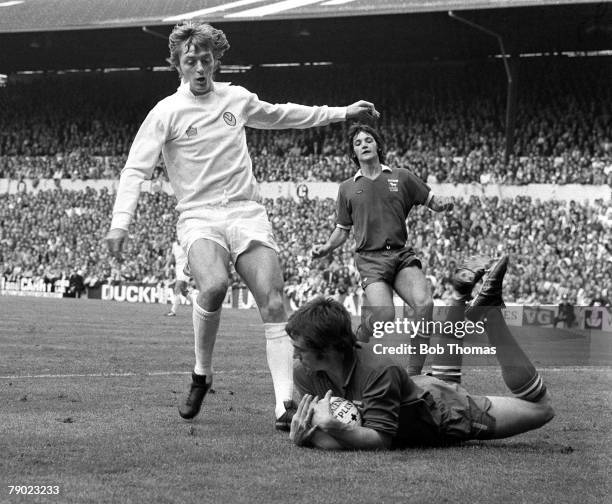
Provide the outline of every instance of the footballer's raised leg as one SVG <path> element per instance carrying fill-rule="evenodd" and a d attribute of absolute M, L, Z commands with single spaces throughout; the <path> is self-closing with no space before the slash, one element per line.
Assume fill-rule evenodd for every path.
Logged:
<path fill-rule="evenodd" d="M 496 348 L 496 356 L 502 368 L 502 375 L 506 384 L 516 397 L 529 401 L 536 402 L 546 394 L 546 388 L 539 374 L 529 359 L 523 351 L 508 328 L 500 308 L 504 306 L 502 295 L 503 278 L 506 272 L 509 258 L 507 255 L 497 261 L 486 278 L 480 291 L 466 311 L 466 316 L 474 320 L 480 318 L 485 320 L 485 327 L 490 344 Z"/>
<path fill-rule="evenodd" d="M 503 380 L 515 397 L 488 396 L 492 404 L 489 413 L 497 420 L 493 437 L 503 438 L 538 428 L 550 421 L 554 416 L 554 411 L 551 405 L 551 398 L 541 377 L 508 328 L 500 308 L 504 306 L 502 295 L 503 278 L 507 269 L 508 256 L 504 256 L 493 266 L 480 291 L 466 312 L 467 317 L 473 320 L 483 319 L 490 344 L 496 347 L 496 357 L 501 367 Z"/>

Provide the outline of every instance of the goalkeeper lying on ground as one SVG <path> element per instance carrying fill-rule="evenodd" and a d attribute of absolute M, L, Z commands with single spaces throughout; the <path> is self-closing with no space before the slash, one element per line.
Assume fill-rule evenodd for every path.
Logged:
<path fill-rule="evenodd" d="M 502 284 L 508 260 L 506 255 L 494 265 L 475 299 L 465 308 L 471 289 L 484 272 L 484 268 L 467 273 L 473 280 L 468 289 L 459 290 L 448 317 L 462 321 L 464 316 L 473 321 L 484 319 L 490 344 L 496 347 L 496 356 L 501 366 L 503 379 L 515 397 L 485 396 L 470 395 L 451 375 L 443 380 L 425 375 L 409 377 L 405 369 L 389 359 L 373 353 L 371 347 L 360 346 L 352 332 L 350 314 L 334 300 L 316 299 L 299 309 L 289 320 L 286 330 L 291 337 L 297 362 L 294 371 L 294 382 L 302 398 L 291 426 L 290 438 L 296 445 L 332 449 L 386 449 L 413 446 L 437 446 L 473 439 L 494 439 L 508 437 L 541 427 L 552 419 L 554 414 L 546 388 L 541 378 L 510 332 L 501 313 L 502 299 Z M 331 396 L 343 397 L 353 402 L 361 411 L 362 425 L 346 425 L 332 415 L 329 402 Z M 458 272 L 465 279 L 466 271 Z"/>

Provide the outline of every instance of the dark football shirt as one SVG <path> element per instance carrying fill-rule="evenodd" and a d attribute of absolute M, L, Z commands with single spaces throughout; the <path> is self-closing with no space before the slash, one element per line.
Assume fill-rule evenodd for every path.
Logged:
<path fill-rule="evenodd" d="M 431 188 L 407 169 L 390 168 L 383 165 L 383 170 L 377 178 L 372 180 L 362 175 L 360 171 L 353 177 L 340 183 L 337 201 L 337 226 L 348 229 L 353 225 L 357 252 L 404 247 L 407 241 L 406 218 L 413 206 L 427 203 Z"/>
<path fill-rule="evenodd" d="M 322 397 L 331 389 L 333 396 L 342 397 L 352 401 L 358 408 L 362 416 L 362 425 L 391 436 L 395 447 L 418 445 L 437 445 L 443 442 L 439 428 L 440 420 L 435 417 L 435 410 L 431 404 L 431 396 L 408 376 L 406 370 L 387 357 L 375 354 L 370 345 L 360 345 L 354 352 L 347 379 L 340 390 L 324 371 L 309 374 L 297 360 L 294 366 L 294 382 L 300 393 Z"/>

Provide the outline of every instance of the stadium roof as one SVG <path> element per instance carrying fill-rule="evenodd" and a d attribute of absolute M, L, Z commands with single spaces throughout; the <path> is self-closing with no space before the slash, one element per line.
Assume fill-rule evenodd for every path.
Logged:
<path fill-rule="evenodd" d="M 192 16 L 204 17 L 226 32 L 232 46 L 224 58 L 224 64 L 248 64 L 329 61 L 335 62 L 440 60 L 483 58 L 500 52 L 497 39 L 448 17 L 449 9 L 500 34 L 509 52 L 518 53 L 612 50 L 612 8 L 610 3 L 482 0 L 461 1 L 443 0 L 239 0 L 224 2 L 217 0 L 0 0 L 0 73 L 33 70 L 121 67 L 151 67 L 167 65 L 167 35 L 176 20 Z"/>
<path fill-rule="evenodd" d="M 204 17 L 211 22 L 224 22 L 254 20 L 304 19 L 318 18 L 448 11 L 454 10 L 496 9 L 514 7 L 591 3 L 584 0 L 569 0 L 553 1 L 531 0 L 375 0 L 235 0 L 231 1 L 213 0 L 43 0 L 0 0 L 0 33 L 46 31 L 122 27 L 171 24 L 189 17 Z"/>

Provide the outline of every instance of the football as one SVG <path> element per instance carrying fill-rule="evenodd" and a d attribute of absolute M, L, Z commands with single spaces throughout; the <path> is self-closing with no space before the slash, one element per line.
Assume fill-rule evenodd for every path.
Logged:
<path fill-rule="evenodd" d="M 330 404 L 331 411 L 334 417 L 346 424 L 357 425 L 361 425 L 362 421 L 360 413 L 356 406 L 350 401 L 346 399 L 338 397 L 331 397 Z"/>

